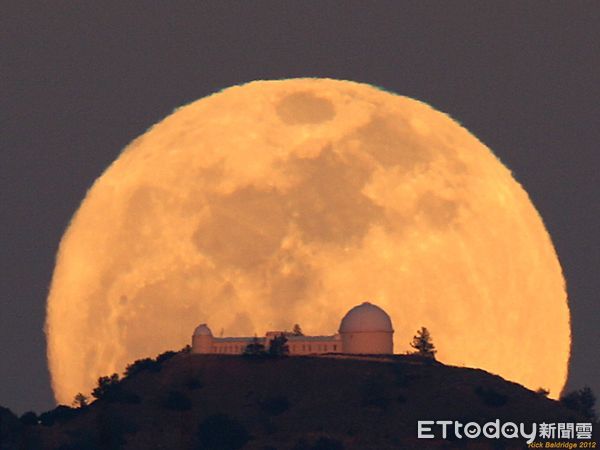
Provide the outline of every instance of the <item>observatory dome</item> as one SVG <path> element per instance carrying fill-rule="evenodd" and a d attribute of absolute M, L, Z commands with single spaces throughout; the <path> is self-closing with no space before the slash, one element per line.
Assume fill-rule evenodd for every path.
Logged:
<path fill-rule="evenodd" d="M 393 332 L 392 322 L 389 315 L 381 308 L 368 302 L 365 302 L 353 308 L 345 315 L 340 324 L 339 333 L 378 332 Z"/>
<path fill-rule="evenodd" d="M 194 331 L 193 336 L 212 336 L 212 333 L 210 329 L 207 325 L 208 324 L 203 323 L 198 326 Z"/>

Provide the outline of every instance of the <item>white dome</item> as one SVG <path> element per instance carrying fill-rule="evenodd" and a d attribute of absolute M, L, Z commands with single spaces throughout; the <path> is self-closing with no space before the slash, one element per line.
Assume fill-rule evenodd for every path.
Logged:
<path fill-rule="evenodd" d="M 208 324 L 203 323 L 198 326 L 194 331 L 193 336 L 212 336 L 212 333 L 210 329 L 207 325 Z"/>
<path fill-rule="evenodd" d="M 393 332 L 392 323 L 389 315 L 381 308 L 368 302 L 365 302 L 360 305 L 354 307 L 345 315 L 340 324 L 339 333 L 368 332 Z"/>

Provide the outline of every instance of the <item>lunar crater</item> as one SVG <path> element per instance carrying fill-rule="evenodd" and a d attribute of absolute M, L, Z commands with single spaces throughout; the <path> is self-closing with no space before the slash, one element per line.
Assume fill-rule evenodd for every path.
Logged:
<path fill-rule="evenodd" d="M 279 118 L 285 123 L 289 125 L 318 124 L 328 121 L 334 118 L 335 114 L 335 109 L 333 104 L 328 100 L 319 96 L 312 92 L 297 92 L 287 95 L 279 101 L 276 107 L 276 111 Z"/>
<path fill-rule="evenodd" d="M 384 116 L 380 114 L 375 116 L 367 123 L 350 136 L 360 143 L 360 149 L 371 156 L 380 164 L 385 167 L 399 166 L 405 171 L 410 171 L 431 161 L 432 157 L 430 149 L 410 131 L 410 126 L 402 117 L 392 116 Z"/>

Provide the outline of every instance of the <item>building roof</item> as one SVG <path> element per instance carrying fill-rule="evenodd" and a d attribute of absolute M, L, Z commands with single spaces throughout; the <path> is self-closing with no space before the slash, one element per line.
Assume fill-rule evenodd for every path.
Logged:
<path fill-rule="evenodd" d="M 251 342 L 256 338 L 254 337 L 217 337 L 219 338 L 214 338 L 214 342 L 218 343 L 220 342 L 241 343 L 246 343 Z M 265 337 L 257 337 L 258 341 L 260 342 L 264 341 Z"/>
<path fill-rule="evenodd" d="M 304 341 L 308 342 L 321 341 L 333 341 L 338 340 L 340 339 L 338 335 L 322 336 L 305 336 L 303 335 L 297 336 L 293 335 L 295 336 L 286 336 L 289 342 Z"/>
<path fill-rule="evenodd" d="M 393 332 L 392 322 L 389 315 L 381 308 L 368 302 L 365 302 L 360 305 L 354 307 L 345 315 L 340 324 L 339 333 L 364 332 L 373 332 L 378 331 L 389 332 Z"/>
<path fill-rule="evenodd" d="M 203 323 L 198 326 L 194 331 L 193 336 L 212 336 L 212 333 L 210 329 L 207 325 L 208 324 Z"/>
<path fill-rule="evenodd" d="M 310 342 L 333 341 L 340 340 L 339 335 L 327 336 L 295 336 L 285 335 L 289 342 Z M 256 337 L 218 337 L 214 338 L 214 342 L 219 343 L 219 342 L 240 343 L 245 343 L 252 342 Z M 263 342 L 267 340 L 267 337 L 257 337 L 259 342 Z"/>

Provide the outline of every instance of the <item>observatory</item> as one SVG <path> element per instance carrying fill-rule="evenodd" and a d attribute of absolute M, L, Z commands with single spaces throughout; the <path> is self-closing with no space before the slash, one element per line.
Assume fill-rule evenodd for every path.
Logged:
<path fill-rule="evenodd" d="M 339 331 L 342 341 L 343 353 L 389 354 L 393 354 L 393 329 L 390 317 L 384 310 L 379 307 L 368 302 L 365 302 L 360 305 L 354 307 L 343 318 L 340 325 Z"/>
<path fill-rule="evenodd" d="M 239 354 L 243 352 L 248 344 L 254 343 L 256 339 L 268 349 L 271 339 L 279 335 L 286 335 L 290 355 L 304 355 L 330 353 L 359 354 L 393 354 L 393 326 L 389 315 L 381 308 L 367 301 L 354 307 L 348 311 L 341 321 L 338 333 L 324 336 L 312 336 L 298 335 L 285 331 L 268 331 L 263 338 L 247 337 L 214 337 L 208 325 L 204 323 L 199 325 L 195 330 L 192 337 L 192 353 L 201 354 Z"/>

